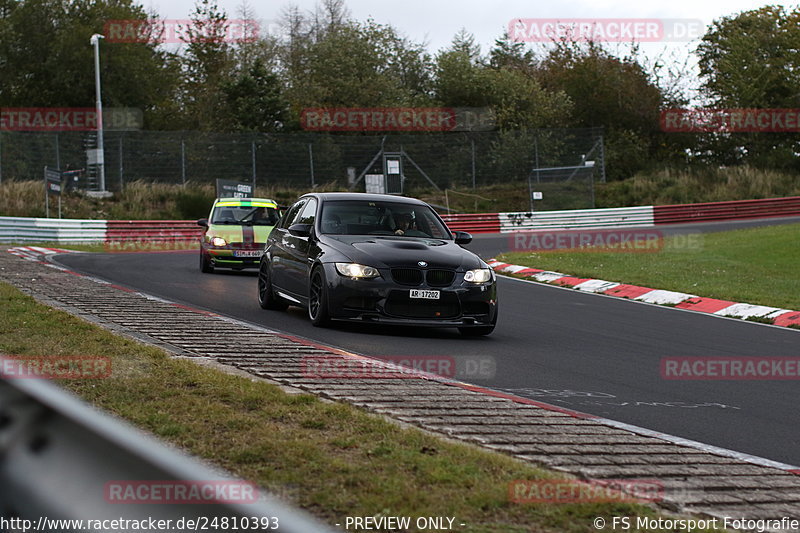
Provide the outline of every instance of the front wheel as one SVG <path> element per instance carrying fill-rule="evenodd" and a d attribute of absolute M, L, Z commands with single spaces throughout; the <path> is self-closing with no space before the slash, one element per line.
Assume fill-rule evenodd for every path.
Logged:
<path fill-rule="evenodd" d="M 258 298 L 259 304 L 262 309 L 279 310 L 284 310 L 288 307 L 288 303 L 275 294 L 271 281 L 271 275 L 268 264 L 263 260 L 260 265 L 258 279 Z"/>
<path fill-rule="evenodd" d="M 325 283 L 324 274 L 321 268 L 317 268 L 312 273 L 309 288 L 309 299 L 308 308 L 309 316 L 313 325 L 319 327 L 327 326 L 330 322 L 330 316 L 328 306 L 328 300 L 327 289 Z"/>
<path fill-rule="evenodd" d="M 200 268 L 201 272 L 206 273 L 214 273 L 214 268 L 209 259 L 201 250 L 200 255 Z"/>

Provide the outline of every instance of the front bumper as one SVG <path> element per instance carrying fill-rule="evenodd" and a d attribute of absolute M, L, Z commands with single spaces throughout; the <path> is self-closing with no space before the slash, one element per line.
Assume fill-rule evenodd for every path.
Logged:
<path fill-rule="evenodd" d="M 417 286 L 399 284 L 393 280 L 389 269 L 379 269 L 382 277 L 371 279 L 353 279 L 340 275 L 333 264 L 324 264 L 328 288 L 328 305 L 331 319 L 338 320 L 395 325 L 412 325 L 426 327 L 472 327 L 489 326 L 496 323 L 498 306 L 495 280 L 481 284 L 468 283 L 463 280 L 464 273 L 457 273 L 452 283 L 446 286 L 430 286 L 423 282 Z M 434 300 L 409 298 L 411 289 L 434 290 L 440 292 L 440 299 Z"/>
<path fill-rule="evenodd" d="M 248 268 L 258 268 L 264 248 L 264 244 L 260 244 L 253 246 L 245 246 L 239 243 L 233 243 L 223 247 L 217 247 L 203 244 L 201 251 L 215 268 L 235 268 L 239 269 Z M 245 252 L 251 254 L 257 254 L 253 257 L 237 257 L 235 254 Z"/>

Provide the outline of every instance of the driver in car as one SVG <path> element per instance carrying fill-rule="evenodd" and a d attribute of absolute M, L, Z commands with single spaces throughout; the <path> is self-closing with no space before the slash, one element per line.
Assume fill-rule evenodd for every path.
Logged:
<path fill-rule="evenodd" d="M 399 213 L 394 216 L 396 226 L 397 226 L 394 232 L 396 236 L 397 235 L 405 235 L 409 230 L 413 231 L 415 227 L 414 219 L 410 213 Z"/>

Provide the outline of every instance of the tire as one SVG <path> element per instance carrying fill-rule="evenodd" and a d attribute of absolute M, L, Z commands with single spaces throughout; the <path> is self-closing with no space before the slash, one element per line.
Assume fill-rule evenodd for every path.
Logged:
<path fill-rule="evenodd" d="M 259 304 L 262 309 L 277 310 L 286 310 L 289 304 L 284 300 L 277 296 L 274 292 L 271 281 L 271 276 L 268 265 L 265 261 L 262 261 L 259 268 L 258 281 L 258 298 Z"/>
<path fill-rule="evenodd" d="M 200 271 L 204 273 L 214 273 L 214 268 L 210 261 L 206 256 L 201 249 L 200 256 Z"/>
<path fill-rule="evenodd" d="M 309 284 L 309 293 L 308 312 L 313 326 L 320 327 L 326 327 L 330 322 L 330 315 L 328 307 L 328 298 L 323 269 L 318 267 L 312 272 Z"/>

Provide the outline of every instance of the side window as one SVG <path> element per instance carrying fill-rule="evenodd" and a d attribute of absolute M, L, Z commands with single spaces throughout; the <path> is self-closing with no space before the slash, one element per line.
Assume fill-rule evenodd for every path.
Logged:
<path fill-rule="evenodd" d="M 282 219 L 279 227 L 284 229 L 289 227 L 293 223 L 293 219 L 297 216 L 299 209 L 305 204 L 306 200 L 301 200 L 289 208 L 289 209 L 285 214 Z"/>
<path fill-rule="evenodd" d="M 313 225 L 314 223 L 316 213 L 317 201 L 312 198 L 307 203 L 303 209 L 298 218 L 294 223 L 307 224 Z"/>

